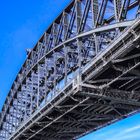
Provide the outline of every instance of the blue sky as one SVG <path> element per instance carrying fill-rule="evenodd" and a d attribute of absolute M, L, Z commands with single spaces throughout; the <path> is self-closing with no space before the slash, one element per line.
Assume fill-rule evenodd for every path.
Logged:
<path fill-rule="evenodd" d="M 126 119 L 120 121 L 109 126 L 103 128 L 84 137 L 79 140 L 140 140 L 140 122 L 139 124 L 140 118 L 140 114 L 137 114 L 137 115 L 130 117 Z"/>
<path fill-rule="evenodd" d="M 46 29 L 56 17 L 71 0 L 26 0 L 22 1 L 16 0 L 13 1 L 9 0 L 0 0 L 0 57 L 0 111 L 3 104 L 13 82 L 17 74 L 20 69 L 26 58 L 26 48 L 32 48 Z M 139 140 L 140 138 L 139 134 L 140 130 L 140 122 L 139 124 L 140 117 L 140 113 L 134 116 L 124 120 L 102 129 L 80 139 L 83 140 Z"/>

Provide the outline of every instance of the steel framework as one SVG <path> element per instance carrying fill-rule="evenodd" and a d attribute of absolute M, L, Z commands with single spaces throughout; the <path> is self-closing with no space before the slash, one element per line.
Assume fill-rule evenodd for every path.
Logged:
<path fill-rule="evenodd" d="M 95 131 L 102 127 L 129 116 L 139 111 L 140 107 L 140 30 L 140 0 L 73 0 L 69 5 L 51 25 L 39 40 L 35 47 L 31 50 L 28 50 L 28 56 L 16 78 L 7 97 L 1 113 L 0 122 L 0 140 L 67 140 L 76 139 L 92 131 Z"/>

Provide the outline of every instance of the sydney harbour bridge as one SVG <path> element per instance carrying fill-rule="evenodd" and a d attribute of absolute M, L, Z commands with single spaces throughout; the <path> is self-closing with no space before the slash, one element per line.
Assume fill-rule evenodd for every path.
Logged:
<path fill-rule="evenodd" d="M 73 140 L 94 131 L 139 112 L 140 106 L 140 17 L 140 0 L 73 0 L 63 11 L 44 33 L 33 49 L 28 51 L 27 59 L 21 68 L 10 90 L 2 109 L 0 117 L 0 140 Z"/>

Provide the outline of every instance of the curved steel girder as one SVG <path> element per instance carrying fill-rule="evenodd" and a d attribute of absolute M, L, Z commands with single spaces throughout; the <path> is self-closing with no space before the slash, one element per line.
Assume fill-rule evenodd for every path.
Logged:
<path fill-rule="evenodd" d="M 78 39 L 80 40 L 85 37 L 89 36 L 95 33 L 100 33 L 108 31 L 115 30 L 117 28 L 128 27 L 132 26 L 135 22 L 135 20 L 131 20 L 133 21 L 126 21 L 117 23 L 110 25 L 105 26 L 98 28 L 92 30 L 84 33 L 82 33 L 74 37 L 69 39 L 58 45 L 48 52 L 37 61 L 31 68 L 27 73 L 26 75 L 28 75 L 35 66 L 44 58 L 51 55 L 57 50 L 63 47 L 69 43 L 74 42 L 72 41 L 77 41 Z"/>

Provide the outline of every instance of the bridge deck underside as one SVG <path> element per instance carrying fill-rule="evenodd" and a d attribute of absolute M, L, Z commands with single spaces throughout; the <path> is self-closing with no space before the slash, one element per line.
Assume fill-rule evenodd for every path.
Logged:
<path fill-rule="evenodd" d="M 123 97 L 123 93 L 119 94 L 121 93 L 117 91 L 107 91 L 104 93 L 93 88 L 88 88 L 85 86 L 80 86 L 78 89 L 70 90 L 70 94 L 64 98 L 62 97 L 66 95 L 61 96 L 63 99 L 63 101 L 57 103 L 56 100 L 54 105 L 52 102 L 52 107 L 50 112 L 46 113 L 42 112 L 43 116 L 37 121 L 28 129 L 18 137 L 19 140 L 21 139 L 25 140 L 31 138 L 29 139 L 36 140 L 45 140 L 43 139 L 52 140 L 66 140 L 77 139 L 78 137 L 88 133 L 92 131 L 95 131 L 102 127 L 110 124 L 120 119 L 122 119 L 127 117 L 131 114 L 136 112 L 135 111 L 140 109 L 140 103 L 137 101 L 132 101 L 128 99 Z M 99 97 L 103 94 L 102 98 Z"/>

